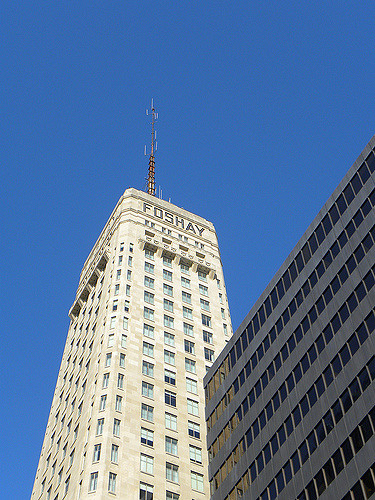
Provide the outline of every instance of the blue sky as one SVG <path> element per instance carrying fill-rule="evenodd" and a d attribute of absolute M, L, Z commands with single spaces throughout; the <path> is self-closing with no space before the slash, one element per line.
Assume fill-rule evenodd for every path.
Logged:
<path fill-rule="evenodd" d="M 236 328 L 315 216 L 374 133 L 375 43 L 375 2 L 249 1 L 96 1 L 60 2 L 3 0 L 0 7 L 1 119 L 0 123 L 2 236 L 2 270 L 1 305 L 2 329 L 1 412 L 3 439 L 0 478 L 2 498 L 25 499 L 30 495 L 68 327 L 68 311 L 74 298 L 81 267 L 119 197 L 128 186 L 144 189 L 148 161 L 143 155 L 144 144 L 149 143 L 150 129 L 145 112 L 152 96 L 159 111 L 156 181 L 165 198 L 214 222 L 219 238 L 233 323 Z"/>

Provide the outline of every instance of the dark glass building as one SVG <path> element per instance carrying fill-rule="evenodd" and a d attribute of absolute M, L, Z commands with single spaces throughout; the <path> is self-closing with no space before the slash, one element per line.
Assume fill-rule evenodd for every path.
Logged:
<path fill-rule="evenodd" d="M 368 499 L 375 493 L 375 466 L 375 341 L 373 333 L 375 326 L 375 135 L 307 230 L 221 353 L 204 379 L 206 394 L 206 418 L 208 427 L 209 473 L 212 500 L 239 499 L 265 500 L 282 499 Z"/>

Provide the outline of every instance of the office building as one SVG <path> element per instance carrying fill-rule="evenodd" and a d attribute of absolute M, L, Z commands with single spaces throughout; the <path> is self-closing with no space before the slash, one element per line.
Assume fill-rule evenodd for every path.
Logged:
<path fill-rule="evenodd" d="M 213 223 L 152 195 L 129 188 L 120 199 L 86 261 L 81 274 L 76 297 L 69 313 L 71 320 L 32 493 L 32 500 L 89 499 L 137 499 L 197 500 L 209 498 L 203 380 L 204 375 L 231 335 L 231 324 L 217 239 Z"/>
<path fill-rule="evenodd" d="M 374 492 L 375 432 L 375 341 L 373 333 L 375 326 L 375 175 L 374 136 L 297 244 L 217 359 L 204 380 L 206 395 L 206 416 L 208 428 L 209 475 L 212 500 L 240 499 L 265 500 L 283 499 L 290 500 L 338 499 L 355 500 L 372 497 Z"/>

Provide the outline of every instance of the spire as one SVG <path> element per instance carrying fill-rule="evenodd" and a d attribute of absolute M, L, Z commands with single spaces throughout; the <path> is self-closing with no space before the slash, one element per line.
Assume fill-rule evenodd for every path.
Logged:
<path fill-rule="evenodd" d="M 152 118 L 151 123 L 152 127 L 151 136 L 151 150 L 149 160 L 149 166 L 147 180 L 147 190 L 148 194 L 155 196 L 155 158 L 154 154 L 157 149 L 156 134 L 155 127 L 155 123 L 158 118 L 158 112 L 157 114 L 154 107 L 153 98 L 151 101 L 151 113 L 147 109 L 146 113 L 147 115 L 151 114 Z M 146 146 L 145 148 L 145 155 L 146 153 Z"/>

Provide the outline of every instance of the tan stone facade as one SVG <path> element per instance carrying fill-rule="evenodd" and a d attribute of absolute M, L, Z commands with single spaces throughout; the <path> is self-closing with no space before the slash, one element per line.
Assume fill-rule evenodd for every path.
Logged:
<path fill-rule="evenodd" d="M 146 499 L 201 500 L 209 498 L 203 380 L 207 368 L 222 349 L 232 333 L 231 324 L 217 239 L 213 225 L 204 219 L 164 201 L 134 189 L 128 189 L 122 196 L 83 267 L 75 301 L 69 313 L 71 321 L 32 494 L 32 499 L 99 499 L 114 498 L 130 500 Z"/>

